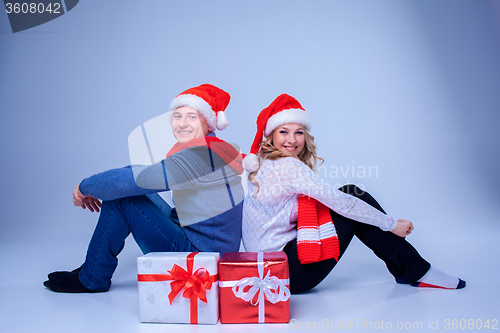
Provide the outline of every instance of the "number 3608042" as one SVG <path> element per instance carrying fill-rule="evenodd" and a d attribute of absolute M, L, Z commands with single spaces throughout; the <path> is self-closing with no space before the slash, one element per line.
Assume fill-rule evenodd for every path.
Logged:
<path fill-rule="evenodd" d="M 21 13 L 26 14 L 30 13 L 31 14 L 40 13 L 38 14 L 46 13 L 57 14 L 61 14 L 60 10 L 61 10 L 61 3 L 49 3 L 47 6 L 43 3 L 5 3 L 7 14 L 15 13 L 16 14 Z"/>

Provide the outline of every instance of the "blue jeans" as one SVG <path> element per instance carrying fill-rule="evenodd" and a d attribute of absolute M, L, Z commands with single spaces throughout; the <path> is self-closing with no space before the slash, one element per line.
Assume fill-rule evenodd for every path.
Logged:
<path fill-rule="evenodd" d="M 103 202 L 98 222 L 88 248 L 86 259 L 79 274 L 80 279 L 84 286 L 92 290 L 100 291 L 109 289 L 111 285 L 111 278 L 118 264 L 117 256 L 123 248 L 125 239 L 131 233 L 144 254 L 151 252 L 194 252 L 198 250 L 191 244 L 174 216 L 166 216 L 147 196 L 133 196 Z"/>

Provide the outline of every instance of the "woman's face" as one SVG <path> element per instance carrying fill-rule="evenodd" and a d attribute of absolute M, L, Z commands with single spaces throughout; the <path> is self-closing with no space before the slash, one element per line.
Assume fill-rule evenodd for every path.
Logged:
<path fill-rule="evenodd" d="M 291 152 L 298 156 L 304 148 L 305 144 L 305 138 L 304 129 L 303 125 L 295 123 L 285 124 L 276 128 L 273 133 L 273 143 L 274 147 L 281 151 L 286 152 Z"/>
<path fill-rule="evenodd" d="M 172 127 L 173 133 L 175 137 L 179 143 L 185 143 L 193 139 L 198 138 L 202 138 L 206 136 L 209 132 L 209 127 L 207 122 L 205 118 L 198 113 L 198 111 L 190 107 L 185 106 L 177 109 L 174 112 L 172 120 Z"/>

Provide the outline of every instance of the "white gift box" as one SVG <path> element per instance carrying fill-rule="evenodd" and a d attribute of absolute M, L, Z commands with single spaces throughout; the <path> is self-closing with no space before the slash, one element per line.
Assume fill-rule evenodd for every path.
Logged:
<path fill-rule="evenodd" d="M 219 253 L 205 252 L 157 252 L 145 255 L 138 258 L 139 317 L 141 322 L 172 323 L 217 324 L 219 317 L 219 292 L 217 280 Z"/>

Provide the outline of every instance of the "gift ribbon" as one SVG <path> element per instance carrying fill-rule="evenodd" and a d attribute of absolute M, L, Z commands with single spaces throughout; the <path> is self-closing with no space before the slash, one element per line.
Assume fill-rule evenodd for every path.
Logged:
<path fill-rule="evenodd" d="M 257 265 L 259 277 L 250 277 L 244 278 L 238 281 L 219 281 L 219 287 L 232 287 L 232 290 L 235 296 L 242 299 L 246 302 L 250 302 L 254 306 L 258 305 L 259 323 L 265 323 L 265 299 L 274 304 L 279 302 L 288 300 L 290 296 L 290 290 L 284 285 L 289 283 L 289 279 L 280 279 L 275 276 L 270 276 L 270 271 L 269 269 L 264 277 L 264 267 L 263 252 L 258 252 Z M 258 292 L 258 298 L 254 301 L 254 298 Z M 246 292 L 244 291 L 247 287 L 251 287 Z"/>
<path fill-rule="evenodd" d="M 187 271 L 175 264 L 172 270 L 167 272 L 171 274 L 138 274 L 138 282 L 157 282 L 174 280 L 170 283 L 171 291 L 168 296 L 171 305 L 177 295 L 183 290 L 182 296 L 186 298 L 190 299 L 190 321 L 193 325 L 198 323 L 198 313 L 197 300 L 199 299 L 207 304 L 206 291 L 211 289 L 212 284 L 219 279 L 216 275 L 210 275 L 205 268 L 200 268 L 193 273 L 194 256 L 199 252 L 192 252 L 187 257 Z"/>

